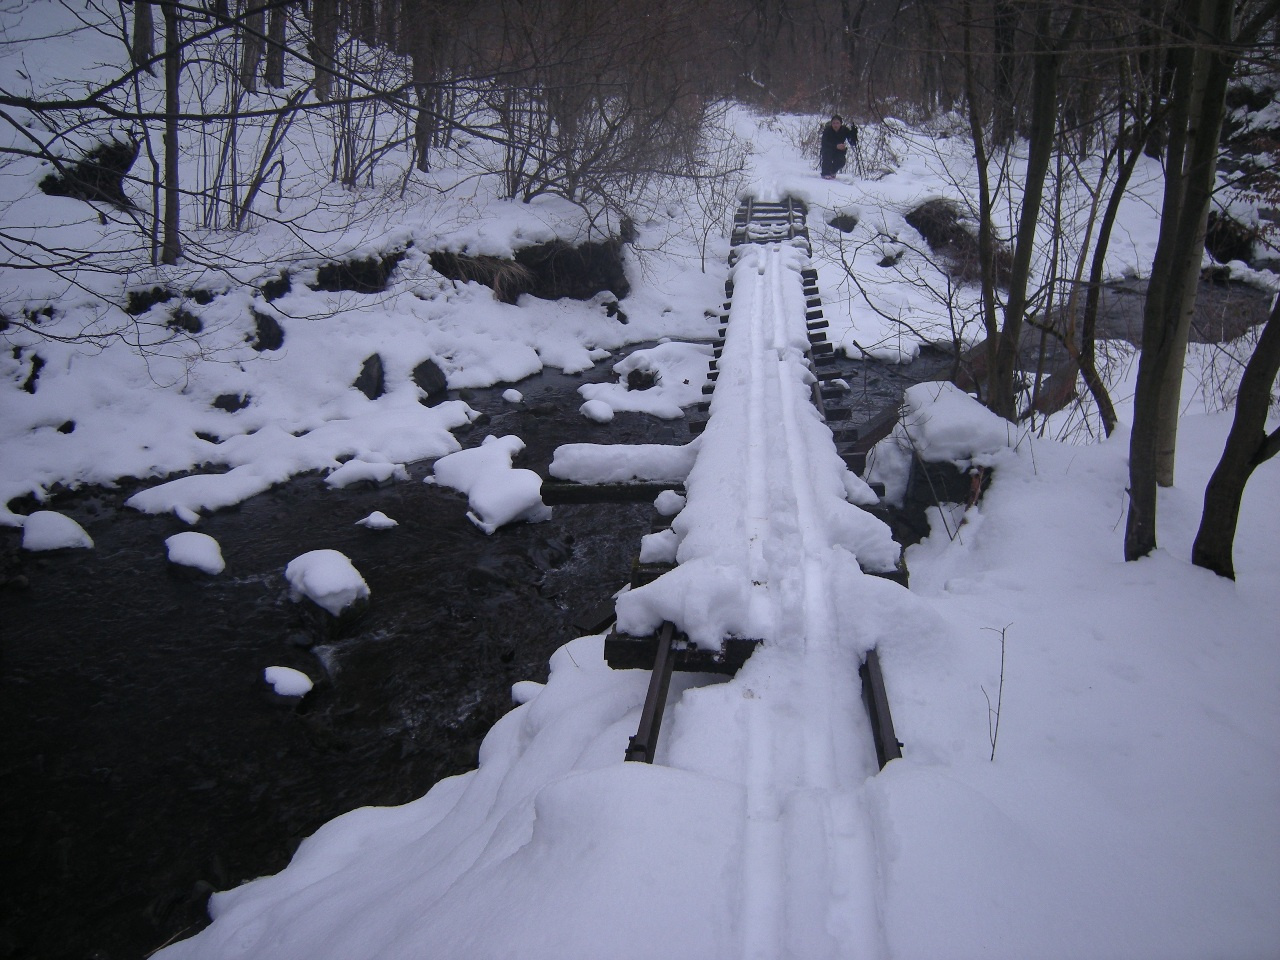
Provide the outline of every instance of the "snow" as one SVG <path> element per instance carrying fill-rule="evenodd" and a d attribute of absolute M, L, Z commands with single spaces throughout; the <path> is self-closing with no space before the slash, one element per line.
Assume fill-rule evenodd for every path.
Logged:
<path fill-rule="evenodd" d="M 366 582 L 344 554 L 334 549 L 320 549 L 307 552 L 291 560 L 285 570 L 285 576 L 290 586 L 290 598 L 296 602 L 305 597 L 335 617 L 355 603 L 368 599 L 370 592 Z"/>
<path fill-rule="evenodd" d="M 356 522 L 357 525 L 361 525 L 371 530 L 386 530 L 398 526 L 398 522 L 380 511 L 374 511 L 364 518 Z"/>
<path fill-rule="evenodd" d="M 639 444 L 564 444 L 557 448 L 548 469 L 552 477 L 584 483 L 626 482 L 635 480 L 682 482 L 688 474 L 701 444 L 700 437 L 685 445 Z"/>
<path fill-rule="evenodd" d="M 905 425 L 877 450 L 871 473 L 891 500 L 909 454 L 994 468 L 981 503 L 934 510 L 930 537 L 905 552 L 911 589 L 877 576 L 899 560 L 884 524 L 855 506 L 876 497 L 844 467 L 808 400 L 798 268 L 813 263 L 837 349 L 905 364 L 974 308 L 975 290 L 948 283 L 903 215 L 926 198 L 967 200 L 974 181 L 972 154 L 948 117 L 924 130 L 893 120 L 862 126 L 864 173 L 823 182 L 795 145 L 821 118 L 733 111 L 729 119 L 751 151 L 744 192 L 809 202 L 813 260 L 794 247 L 751 248 L 732 267 L 735 292 L 708 428 L 688 445 L 565 444 L 554 453 L 550 476 L 585 483 L 652 481 L 684 485 L 654 502 L 671 527 L 641 539 L 641 560 L 678 566 L 616 600 L 620 628 L 645 635 L 667 619 L 705 647 L 730 634 L 764 641 L 734 678 L 676 674 L 654 766 L 621 760 L 639 719 L 649 673 L 608 669 L 599 636 L 572 639 L 552 655 L 548 682 L 516 681 L 512 709 L 485 736 L 477 768 L 400 807 L 357 809 L 320 827 L 283 870 L 212 897 L 213 926 L 158 953 L 163 960 L 541 957 L 1100 958 L 1268 957 L 1280 941 L 1280 657 L 1273 606 L 1280 577 L 1280 460 L 1258 467 L 1242 502 L 1233 584 L 1188 563 L 1204 489 L 1230 425 L 1204 372 L 1232 348 L 1190 350 L 1175 486 L 1160 492 L 1157 553 L 1134 564 L 1121 560 L 1133 367 L 1113 389 L 1123 427 L 1106 442 L 1078 443 L 1058 418 L 1042 434 L 1016 434 L 955 388 L 926 386 L 907 393 Z M 191 523 L 306 472 L 329 484 L 405 482 L 405 464 L 434 460 L 434 481 L 462 492 L 480 530 L 546 517 L 538 474 L 512 466 L 524 442 L 496 435 L 465 451 L 453 433 L 479 416 L 461 399 L 424 407 L 411 370 L 432 358 L 455 390 L 499 385 L 508 404 L 524 400 L 514 383 L 549 366 L 572 374 L 644 342 L 613 368 L 621 382 L 583 386 L 583 413 L 603 425 L 620 411 L 675 419 L 700 396 L 725 279 L 722 237 L 702 268 L 690 204 L 653 205 L 629 260 L 625 326 L 595 301 L 498 303 L 484 286 L 448 282 L 429 266 L 428 250 L 501 255 L 532 241 L 586 239 L 591 217 L 568 201 L 507 202 L 461 158 L 432 175 L 474 185 L 460 193 L 394 176 L 365 192 L 328 189 L 315 145 L 290 148 L 289 169 L 318 171 L 281 200 L 291 221 L 206 240 L 215 261 L 202 343 L 160 338 L 144 356 L 113 336 L 74 344 L 57 337 L 134 321 L 103 301 L 158 281 L 189 289 L 196 267 L 136 271 L 116 254 L 122 228 L 81 202 L 38 194 L 39 167 L 17 158 L 4 179 L 0 226 L 13 235 L 33 229 L 51 246 L 100 246 L 106 269 L 62 278 L 0 264 L 12 313 L 55 305 L 40 334 L 9 328 L 0 367 L 0 521 L 31 550 L 93 545 L 73 520 L 45 509 L 18 516 L 14 498 L 135 476 L 152 483 L 126 502 Z M 1106 274 L 1143 276 L 1152 258 L 1160 200 L 1160 165 L 1143 158 L 1122 205 Z M 291 592 L 335 614 L 370 596 L 366 582 L 341 552 L 321 549 L 298 556 L 284 570 Z M 305 279 L 329 256 L 378 254 L 408 250 L 387 291 L 375 296 L 310 290 Z M 878 772 L 857 675 L 864 654 L 878 649 L 904 757 Z M 43 0 L 6 19 L 0 69 L 11 88 L 26 34 L 70 12 Z M 70 71 L 116 60 L 118 39 L 85 28 L 45 59 Z M 365 357 L 382 356 L 388 392 L 373 401 L 352 386 Z M 281 351 L 254 352 L 252 311 L 277 319 L 286 334 Z M 218 550 L 192 530 L 167 540 L 169 555 L 209 562 Z M 995 227 L 1009 234 L 1023 158 L 1015 153 Z M 255 288 L 288 266 L 292 289 L 270 304 Z M 657 373 L 653 388 L 626 390 L 629 372 Z M 159 305 L 138 322 L 159 330 L 171 305 Z M 836 212 L 858 218 L 849 235 L 827 225 Z M 247 398 L 234 414 L 211 405 L 224 394 Z M 377 510 L 358 523 L 382 530 L 395 523 Z M 268 667 L 263 677 L 277 689 L 288 668 Z M 34 393 L 21 387 L 43 359 Z"/>
<path fill-rule="evenodd" d="M 684 507 L 687 501 L 685 497 L 672 490 L 665 490 L 656 497 L 654 503 L 655 510 L 662 516 L 667 517 L 675 515 Z"/>
<path fill-rule="evenodd" d="M 26 517 L 23 527 L 22 548 L 34 552 L 62 549 L 85 548 L 91 549 L 94 545 L 92 539 L 82 527 L 73 519 L 55 511 L 39 510 Z"/>
<path fill-rule="evenodd" d="M 535 471 L 512 468 L 512 460 L 524 447 L 524 442 L 515 436 L 497 437 L 488 435 L 480 446 L 460 451 L 437 460 L 433 467 L 434 476 L 428 480 L 453 488 L 467 495 L 470 509 L 467 516 L 479 528 L 490 535 L 503 525 L 515 522 L 538 522 L 549 518 L 552 512 L 541 500 L 541 478 Z"/>
<path fill-rule="evenodd" d="M 667 342 L 650 349 L 634 351 L 613 367 L 621 381 L 617 383 L 592 383 L 581 386 L 578 391 L 587 401 L 582 408 L 584 415 L 599 422 L 609 422 L 614 412 L 641 412 L 664 419 L 682 418 L 683 408 L 702 400 L 702 387 L 707 381 L 708 362 L 713 354 L 711 348 L 703 344 Z M 627 378 L 633 371 L 654 376 L 657 382 L 645 389 L 628 389 Z"/>
<path fill-rule="evenodd" d="M 379 463 L 371 463 L 360 460 L 352 460 L 337 468 L 325 478 L 326 484 L 335 489 L 340 489 L 359 482 L 370 482 L 376 484 L 385 484 L 395 480 L 408 481 L 408 474 L 403 464 Z"/>
<path fill-rule="evenodd" d="M 303 697 L 313 688 L 313 681 L 304 673 L 296 669 L 282 666 L 271 666 L 264 669 L 264 681 L 271 685 L 277 695 L 285 697 Z"/>
<path fill-rule="evenodd" d="M 607 423 L 613 420 L 615 413 L 614 407 L 603 399 L 589 399 L 581 405 L 580 412 L 587 418 L 599 423 Z"/>
<path fill-rule="evenodd" d="M 185 531 L 166 538 L 167 559 L 172 563 L 197 569 L 211 575 L 220 574 L 226 568 L 220 546 L 213 537 L 193 531 Z"/>
<path fill-rule="evenodd" d="M 926 463 L 951 462 L 962 468 L 972 466 L 989 466 L 998 461 L 1000 453 L 1019 441 L 1018 428 L 991 412 L 975 399 L 951 383 L 919 383 L 904 391 L 901 417 L 889 437 L 877 444 L 870 459 L 869 479 L 885 484 L 885 500 L 899 504 L 907 485 L 911 460 L 914 455 Z"/>

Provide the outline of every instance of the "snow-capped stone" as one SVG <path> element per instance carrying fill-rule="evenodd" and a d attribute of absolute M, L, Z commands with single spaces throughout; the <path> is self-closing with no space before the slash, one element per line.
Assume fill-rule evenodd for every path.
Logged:
<path fill-rule="evenodd" d="M 360 525 L 372 530 L 385 530 L 393 528 L 399 525 L 398 522 L 380 511 L 374 511 L 366 517 L 356 522 L 356 525 Z"/>
<path fill-rule="evenodd" d="M 294 559 L 286 566 L 285 576 L 291 587 L 291 600 L 297 601 L 305 597 L 336 617 L 352 605 L 369 597 L 370 592 L 366 582 L 343 553 L 330 549 L 321 549 L 308 552 Z"/>
<path fill-rule="evenodd" d="M 918 456 L 927 462 L 968 461 L 993 454 L 1010 446 L 1016 426 L 994 413 L 953 384 L 941 381 L 917 384 L 904 392 L 902 424 Z"/>
<path fill-rule="evenodd" d="M 377 484 L 387 483 L 394 479 L 403 481 L 408 479 L 408 475 L 403 464 L 380 462 L 367 462 L 360 460 L 351 460 L 336 469 L 325 478 L 326 484 L 331 488 L 340 489 L 361 481 L 367 481 Z"/>
<path fill-rule="evenodd" d="M 682 510 L 686 502 L 686 498 L 672 490 L 664 490 L 655 498 L 654 505 L 656 511 L 662 516 L 667 517 L 676 515 Z"/>
<path fill-rule="evenodd" d="M 516 522 L 539 522 L 549 518 L 552 512 L 541 500 L 541 477 L 534 471 L 511 468 L 513 457 L 524 448 L 524 442 L 515 436 L 497 437 L 488 435 L 480 446 L 451 454 L 438 460 L 433 467 L 433 481 L 467 494 L 470 510 L 467 517 L 489 535 L 505 524 Z"/>
<path fill-rule="evenodd" d="M 270 666 L 264 669 L 264 680 L 271 685 L 277 695 L 287 697 L 301 697 L 308 693 L 313 687 L 313 683 L 309 677 L 301 671 L 292 668 L 281 666 Z"/>
<path fill-rule="evenodd" d="M 225 563 L 218 543 L 212 536 L 192 531 L 185 531 L 169 537 L 165 540 L 169 562 L 182 566 L 194 568 L 211 575 L 217 575 L 225 569 Z"/>
<path fill-rule="evenodd" d="M 588 418 L 600 423 L 610 422 L 614 417 L 614 410 L 611 405 L 600 399 L 591 399 L 583 403 L 580 408 L 580 412 Z"/>
<path fill-rule="evenodd" d="M 73 548 L 94 548 L 93 540 L 77 522 L 70 518 L 54 511 L 43 510 L 34 512 L 27 517 L 23 525 L 22 548 L 29 551 L 43 551 Z"/>
<path fill-rule="evenodd" d="M 673 530 L 667 529 L 644 535 L 641 539 L 639 558 L 641 564 L 670 564 L 675 563 L 679 539 Z"/>
<path fill-rule="evenodd" d="M 524 398 L 521 392 L 513 388 L 509 388 L 502 393 L 502 398 L 509 403 L 518 404 L 522 402 Z"/>

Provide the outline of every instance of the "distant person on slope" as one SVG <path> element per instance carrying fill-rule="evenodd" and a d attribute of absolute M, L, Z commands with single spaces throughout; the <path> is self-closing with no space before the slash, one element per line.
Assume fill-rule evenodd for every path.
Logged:
<path fill-rule="evenodd" d="M 822 127 L 820 153 L 820 166 L 823 179 L 833 179 L 845 166 L 849 144 L 857 145 L 857 130 L 853 125 L 845 126 L 841 116 L 833 115 L 829 123 Z"/>

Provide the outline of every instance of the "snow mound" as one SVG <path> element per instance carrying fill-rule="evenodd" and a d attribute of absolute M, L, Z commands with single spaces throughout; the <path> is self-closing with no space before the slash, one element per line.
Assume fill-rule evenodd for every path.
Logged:
<path fill-rule="evenodd" d="M 916 452 L 925 462 L 970 461 L 990 456 L 1009 447 L 1013 441 L 1016 426 L 995 414 L 950 382 L 932 382 L 913 385 L 904 394 L 902 424 Z"/>
<path fill-rule="evenodd" d="M 169 537 L 165 541 L 169 562 L 179 565 L 197 569 L 211 575 L 217 575 L 225 569 L 225 563 L 218 543 L 212 536 L 192 531 L 185 531 Z"/>
<path fill-rule="evenodd" d="M 312 689 L 313 683 L 309 677 L 301 671 L 292 668 L 281 666 L 271 666 L 264 669 L 264 680 L 272 686 L 276 694 L 285 697 L 302 697 Z"/>
<path fill-rule="evenodd" d="M 550 518 L 551 512 L 541 499 L 541 477 L 533 471 L 512 468 L 512 460 L 524 447 L 524 442 L 515 436 L 497 437 L 490 435 L 485 438 L 480 447 L 460 451 L 442 458 L 434 464 L 432 481 L 467 494 L 470 509 L 467 517 L 488 535 L 504 525 L 516 522 L 539 522 Z"/>
<path fill-rule="evenodd" d="M 901 417 L 891 434 L 875 446 L 869 459 L 868 480 L 884 483 L 886 500 L 900 504 L 907 488 L 912 457 L 917 456 L 924 462 L 951 462 L 964 469 L 972 465 L 991 466 L 1001 452 L 1006 451 L 1016 442 L 1017 426 L 991 412 L 978 401 L 951 383 L 938 381 L 918 384 L 909 388 L 904 394 Z"/>
<path fill-rule="evenodd" d="M 666 517 L 673 516 L 679 513 L 686 503 L 686 498 L 672 490 L 665 490 L 656 497 L 654 503 L 655 510 L 662 516 Z"/>
<path fill-rule="evenodd" d="M 93 548 L 94 542 L 84 529 L 74 520 L 54 511 L 35 511 L 27 517 L 23 527 L 22 548 L 32 552 L 74 548 Z"/>
<path fill-rule="evenodd" d="M 290 561 L 285 570 L 285 576 L 291 586 L 291 600 L 297 601 L 305 597 L 336 617 L 356 602 L 369 598 L 369 588 L 362 577 L 344 554 L 333 549 L 321 549 L 308 552 Z"/>
<path fill-rule="evenodd" d="M 366 517 L 356 522 L 356 525 L 360 525 L 372 530 L 384 530 L 393 528 L 398 526 L 398 522 L 380 511 L 375 511 Z"/>
<path fill-rule="evenodd" d="M 701 436 L 687 444 L 678 446 L 658 444 L 615 445 L 582 443 L 567 444 L 557 447 L 548 471 L 552 477 L 582 483 L 615 483 L 635 480 L 681 482 L 688 476 L 701 443 Z"/>
<path fill-rule="evenodd" d="M 601 399 L 589 399 L 581 405 L 580 412 L 587 418 L 599 423 L 609 423 L 614 417 L 614 408 L 608 403 Z"/>
<path fill-rule="evenodd" d="M 675 419 L 683 416 L 683 408 L 702 400 L 702 386 L 707 382 L 708 361 L 712 355 L 712 349 L 706 344 L 666 342 L 649 349 L 635 351 L 616 364 L 613 368 L 623 382 L 583 384 L 578 391 L 587 401 L 605 403 L 613 412 L 641 412 L 664 419 Z M 641 374 L 653 384 L 644 389 L 630 389 L 629 377 L 631 373 Z M 601 419 L 589 412 L 584 404 L 583 413 L 595 419 Z M 598 404 L 591 409 L 600 410 Z"/>
<path fill-rule="evenodd" d="M 645 535 L 641 538 L 639 561 L 643 564 L 673 564 L 676 559 L 677 550 L 679 545 L 679 538 L 673 531 L 668 529 Z"/>
<path fill-rule="evenodd" d="M 513 388 L 509 388 L 502 393 L 502 397 L 507 403 L 518 404 L 523 402 L 523 396 L 521 392 Z"/>
<path fill-rule="evenodd" d="M 408 475 L 403 464 L 385 463 L 386 462 L 372 463 L 361 460 L 351 460 L 330 473 L 325 479 L 325 483 L 331 488 L 340 489 L 362 481 L 368 481 L 378 485 L 387 483 L 394 479 L 403 481 L 408 479 Z"/>

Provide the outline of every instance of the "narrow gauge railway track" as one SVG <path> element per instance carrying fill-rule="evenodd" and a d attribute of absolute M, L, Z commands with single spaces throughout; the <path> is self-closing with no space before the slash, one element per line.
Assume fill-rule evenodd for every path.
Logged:
<path fill-rule="evenodd" d="M 860 473 L 871 445 L 892 428 L 892 416 L 855 429 L 848 425 L 849 409 L 839 403 L 847 393 L 834 385 L 834 349 L 828 341 L 815 270 L 809 264 L 810 246 L 805 205 L 794 197 L 775 202 L 744 200 L 735 218 L 722 326 L 713 348 L 704 400 L 689 425 L 695 436 L 722 429 L 743 453 L 741 528 L 731 519 L 725 539 L 744 541 L 751 590 L 747 601 L 765 617 L 799 626 L 804 639 L 828 637 L 835 631 L 828 584 L 821 567 L 822 544 L 812 542 L 821 528 L 809 473 L 816 455 L 835 453 L 847 468 Z M 728 633 L 712 644 L 695 642 L 675 624 L 667 620 L 653 633 L 637 637 L 613 627 L 605 641 L 605 655 L 611 667 L 651 669 L 651 683 L 639 726 L 627 749 L 627 759 L 654 762 L 672 672 L 735 674 L 765 639 Z M 879 767 L 901 755 L 876 651 L 870 649 L 857 667 Z M 766 553 L 777 534 L 798 536 L 799 556 L 787 599 L 776 596 Z M 672 565 L 636 563 L 631 588 L 650 585 L 671 571 Z M 906 583 L 901 564 L 866 571 Z M 612 605 L 586 627 L 605 629 L 614 619 Z M 822 642 L 807 643 L 817 659 L 825 655 Z M 799 397 L 806 394 L 812 408 L 805 411 Z"/>
<path fill-rule="evenodd" d="M 871 572 L 904 583 L 898 547 L 885 524 L 848 501 L 871 492 L 850 471 L 860 471 L 870 442 L 848 428 L 827 370 L 835 355 L 826 333 L 802 202 L 787 197 L 779 202 L 744 201 L 735 222 L 720 338 L 713 347 L 704 417 L 690 424 L 700 446 L 684 484 L 685 503 L 670 524 L 678 543 L 673 564 L 637 565 L 631 588 L 616 599 L 616 623 L 604 641 L 605 658 L 613 668 L 646 668 L 652 672 L 637 731 L 628 744 L 626 759 L 654 763 L 672 674 L 676 670 L 734 675 L 742 696 L 724 707 L 734 717 L 728 739 L 736 758 L 730 778 L 742 783 L 746 818 L 740 844 L 739 947 L 747 958 L 811 955 L 882 957 L 886 952 L 877 906 L 876 842 L 861 785 L 900 754 L 876 650 L 864 648 L 846 598 L 860 592 L 856 581 Z M 687 728 L 676 733 L 702 742 L 704 750 L 727 749 L 723 735 Z"/>

